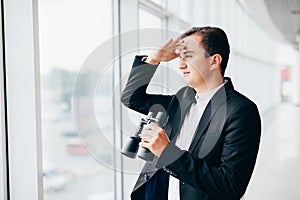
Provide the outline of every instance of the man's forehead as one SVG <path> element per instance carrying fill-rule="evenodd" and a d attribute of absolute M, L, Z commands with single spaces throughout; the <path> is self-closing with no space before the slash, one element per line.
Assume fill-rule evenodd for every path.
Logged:
<path fill-rule="evenodd" d="M 184 44 L 189 48 L 197 48 L 201 47 L 202 36 L 200 35 L 193 34 L 193 35 L 188 36 L 183 39 L 184 40 Z"/>

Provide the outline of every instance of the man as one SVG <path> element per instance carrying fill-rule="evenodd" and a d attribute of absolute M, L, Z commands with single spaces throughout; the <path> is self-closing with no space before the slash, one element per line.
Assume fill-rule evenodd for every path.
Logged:
<path fill-rule="evenodd" d="M 153 124 L 145 127 L 141 136 L 142 140 L 140 145 L 149 149 L 158 158 L 153 162 L 147 162 L 144 167 L 131 194 L 131 198 L 141 200 L 145 199 L 150 200 L 154 199 L 161 200 L 165 199 L 176 200 L 236 200 L 242 197 L 247 187 L 254 167 L 259 146 L 261 130 L 261 123 L 259 113 L 255 104 L 247 98 L 234 90 L 231 80 L 224 77 L 230 50 L 226 34 L 221 28 L 211 27 L 194 27 L 175 40 L 171 39 L 159 49 L 153 52 L 148 56 L 136 56 L 127 84 L 122 94 L 121 100 L 124 105 L 139 112 L 147 114 L 152 107 L 159 107 L 168 114 L 169 119 L 164 128 L 160 128 Z M 167 62 L 178 57 L 180 60 L 179 67 L 188 86 L 182 88 L 174 96 L 147 94 L 146 89 L 156 69 L 161 62 Z"/>

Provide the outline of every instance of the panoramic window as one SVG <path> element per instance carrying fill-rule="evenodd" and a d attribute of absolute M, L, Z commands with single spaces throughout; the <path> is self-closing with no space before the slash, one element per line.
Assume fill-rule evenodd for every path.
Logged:
<path fill-rule="evenodd" d="M 86 127 L 93 116 L 84 104 L 88 101 L 86 93 L 90 86 L 90 79 L 96 77 L 85 76 L 84 67 L 98 47 L 112 37 L 112 2 L 108 0 L 70 1 L 65 0 L 59 1 L 39 0 L 39 9 L 40 49 L 40 59 L 42 106 L 43 168 L 44 200 L 74 200 L 113 199 L 115 194 L 114 170 L 104 165 L 100 159 L 112 162 L 113 155 L 110 149 L 101 148 L 101 154 L 92 148 L 94 144 L 101 146 L 105 145 L 106 141 L 97 141 L 90 143 L 97 133 L 93 127 Z M 105 105 L 107 94 L 111 91 L 110 76 L 102 81 L 101 96 L 97 95 L 98 105 Z M 112 121 L 108 121 L 103 113 L 97 113 L 97 119 L 101 121 L 103 126 L 107 126 L 106 132 L 111 133 Z M 96 60 L 94 65 L 99 68 L 105 68 Z M 86 124 L 85 129 L 81 128 Z"/>

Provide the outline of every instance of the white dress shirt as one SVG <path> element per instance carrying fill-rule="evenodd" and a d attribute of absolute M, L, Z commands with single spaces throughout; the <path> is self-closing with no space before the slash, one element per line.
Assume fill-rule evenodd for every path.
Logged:
<path fill-rule="evenodd" d="M 195 97 L 196 98 L 196 102 L 191 105 L 190 110 L 186 112 L 188 113 L 186 115 L 179 134 L 176 139 L 175 145 L 181 149 L 184 150 L 188 150 L 193 138 L 197 128 L 200 120 L 207 105 L 216 92 L 225 84 L 223 82 L 223 84 L 206 93 L 201 96 L 200 97 L 197 93 Z M 173 177 L 174 176 L 170 176 L 169 182 L 168 199 L 171 200 L 180 200 L 179 187 L 179 181 L 178 179 Z"/>

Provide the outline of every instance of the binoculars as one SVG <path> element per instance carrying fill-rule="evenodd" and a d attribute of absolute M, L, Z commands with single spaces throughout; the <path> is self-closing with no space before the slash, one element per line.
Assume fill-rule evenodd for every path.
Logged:
<path fill-rule="evenodd" d="M 157 117 L 154 117 L 155 113 L 153 112 L 149 112 L 147 116 L 145 118 L 141 118 L 139 125 L 134 135 L 130 137 L 129 141 L 127 142 L 123 148 L 122 147 L 121 153 L 126 156 L 133 159 L 137 156 L 143 160 L 152 162 L 153 161 L 155 156 L 149 149 L 142 147 L 139 148 L 139 144 L 141 141 L 140 135 L 145 125 L 152 123 L 156 123 L 158 126 L 162 128 L 166 123 L 168 118 L 166 113 L 162 112 L 158 112 L 156 116 Z"/>

